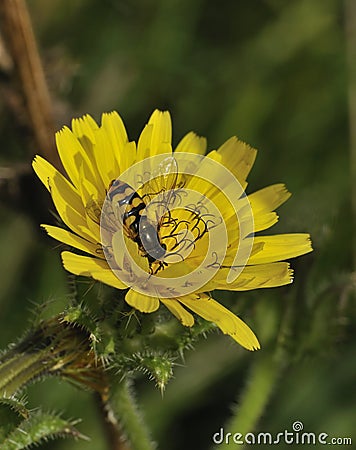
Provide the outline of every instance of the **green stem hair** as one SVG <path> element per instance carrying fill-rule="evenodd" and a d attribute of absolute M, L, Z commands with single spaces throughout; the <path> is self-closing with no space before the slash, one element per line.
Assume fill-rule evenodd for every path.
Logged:
<path fill-rule="evenodd" d="M 66 378 L 74 382 L 83 384 L 94 390 L 104 394 L 106 387 L 103 367 L 91 348 L 88 333 L 76 325 L 63 321 L 60 315 L 39 324 L 39 326 L 16 345 L 12 347 L 0 357 L 0 396 L 10 397 L 24 389 L 28 384 L 44 377 L 59 376 Z"/>

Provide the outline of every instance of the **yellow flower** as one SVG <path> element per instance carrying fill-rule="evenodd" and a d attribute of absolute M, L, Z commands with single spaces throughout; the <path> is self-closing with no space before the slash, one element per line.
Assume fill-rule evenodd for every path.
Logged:
<path fill-rule="evenodd" d="M 156 110 L 144 128 L 137 143 L 129 141 L 122 119 L 116 112 L 103 114 L 101 127 L 88 115 L 72 121 L 72 130 L 66 127 L 56 134 L 58 152 L 66 172 L 67 178 L 40 156 L 36 156 L 33 163 L 34 170 L 49 191 L 66 229 L 49 225 L 42 225 L 49 235 L 86 255 L 65 251 L 61 253 L 64 268 L 73 274 L 87 276 L 119 289 L 127 289 L 125 300 L 131 306 L 144 313 L 154 312 L 162 303 L 186 326 L 194 326 L 193 312 L 213 323 L 247 349 L 254 350 L 260 347 L 256 336 L 242 320 L 212 298 L 209 293 L 215 289 L 242 291 L 265 287 L 281 286 L 292 282 L 292 272 L 286 260 L 312 251 L 309 234 L 286 234 L 255 237 L 254 233 L 267 229 L 277 222 L 278 216 L 274 210 L 289 198 L 290 194 L 282 184 L 273 185 L 246 196 L 247 177 L 256 157 L 256 150 L 234 137 L 206 155 L 206 140 L 190 132 L 179 143 L 172 153 L 171 121 L 169 113 Z"/>

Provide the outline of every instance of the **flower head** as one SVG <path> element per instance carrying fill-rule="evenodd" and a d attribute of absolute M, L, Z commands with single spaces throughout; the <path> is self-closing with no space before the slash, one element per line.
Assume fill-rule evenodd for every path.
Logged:
<path fill-rule="evenodd" d="M 73 274 L 87 276 L 116 288 L 127 290 L 125 299 L 128 304 L 142 312 L 149 313 L 157 310 L 162 302 L 185 326 L 193 326 L 194 318 L 192 312 L 215 324 L 248 350 L 259 349 L 259 343 L 255 335 L 243 321 L 211 297 L 210 292 L 216 289 L 242 291 L 265 287 L 281 286 L 292 282 L 292 272 L 286 260 L 312 251 L 309 234 L 286 234 L 255 237 L 255 233 L 267 229 L 277 222 L 278 217 L 274 210 L 289 198 L 290 194 L 282 184 L 273 185 L 246 196 L 246 180 L 256 156 L 256 150 L 234 137 L 206 155 L 206 139 L 189 132 L 172 152 L 170 113 L 155 110 L 141 134 L 137 144 L 129 141 L 122 119 L 116 112 L 103 114 L 101 127 L 88 115 L 72 121 L 72 130 L 66 127 L 56 134 L 58 152 L 66 172 L 67 178 L 40 156 L 36 156 L 33 163 L 34 170 L 51 194 L 55 206 L 66 228 L 43 225 L 49 235 L 79 251 L 62 251 L 63 266 Z"/>

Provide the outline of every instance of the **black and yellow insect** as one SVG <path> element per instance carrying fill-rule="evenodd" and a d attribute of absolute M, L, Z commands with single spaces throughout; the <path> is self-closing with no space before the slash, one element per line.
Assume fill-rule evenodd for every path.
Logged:
<path fill-rule="evenodd" d="M 155 274 L 173 261 L 184 260 L 184 253 L 199 239 L 206 233 L 208 228 L 199 211 L 191 207 L 187 208 L 185 219 L 177 219 L 171 214 L 171 210 L 179 206 L 183 193 L 182 189 L 185 182 L 183 177 L 178 171 L 178 164 L 174 156 L 163 159 L 153 171 L 147 182 L 141 180 L 139 190 L 142 196 L 129 184 L 119 179 L 113 180 L 107 195 L 110 202 L 112 211 L 122 227 L 126 236 L 137 244 L 141 255 L 148 259 L 151 274 Z M 194 238 L 187 237 L 189 230 L 193 232 Z"/>
<path fill-rule="evenodd" d="M 165 255 L 166 251 L 165 245 L 160 243 L 157 229 L 151 224 L 144 212 L 146 205 L 142 197 L 128 184 L 120 180 L 114 180 L 111 185 L 108 195 L 111 202 L 116 204 L 118 208 L 122 213 L 121 219 L 126 235 L 134 241 L 138 246 L 142 254 L 147 257 L 150 264 L 161 258 Z"/>
<path fill-rule="evenodd" d="M 142 196 L 129 184 L 119 179 L 113 180 L 107 195 L 111 205 L 111 209 L 122 227 L 125 235 L 136 243 L 141 254 L 148 259 L 151 273 L 155 273 L 168 264 L 163 260 L 167 253 L 166 245 L 161 241 L 165 238 L 160 239 L 160 228 L 166 224 L 170 217 L 169 209 L 179 187 L 177 182 L 178 176 L 178 167 L 177 162 L 174 157 L 167 157 L 160 162 L 153 171 L 147 182 L 140 181 L 139 183 Z M 168 192 L 164 199 L 156 197 L 167 192 Z M 150 215 L 148 218 L 148 211 Z"/>

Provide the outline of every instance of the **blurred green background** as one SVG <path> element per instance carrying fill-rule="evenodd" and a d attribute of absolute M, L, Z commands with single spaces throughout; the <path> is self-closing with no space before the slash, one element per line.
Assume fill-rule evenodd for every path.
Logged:
<path fill-rule="evenodd" d="M 265 378 L 253 379 L 257 367 L 267 360 L 282 368 L 271 392 L 270 400 L 255 429 L 277 433 L 290 428 L 295 420 L 303 421 L 305 431 L 356 438 L 355 344 L 356 312 L 353 294 L 353 254 L 352 183 L 350 157 L 345 16 L 345 3 L 339 0 L 230 0 L 221 2 L 205 0 L 30 0 L 29 5 L 52 96 L 57 126 L 70 123 L 72 117 L 89 113 L 99 120 L 102 112 L 117 109 L 123 117 L 131 139 L 135 140 L 154 108 L 169 109 L 173 118 L 174 144 L 190 129 L 207 137 L 209 149 L 213 149 L 235 134 L 259 150 L 257 160 L 249 178 L 248 192 L 279 182 L 285 182 L 294 196 L 279 210 L 280 221 L 270 232 L 311 232 L 315 252 L 291 262 L 295 270 L 295 283 L 289 287 L 243 293 L 216 293 L 215 297 L 244 318 L 260 338 L 263 350 L 252 354 L 240 348 L 229 338 L 216 333 L 201 341 L 179 366 L 163 398 L 155 386 L 144 378 L 137 380 L 138 400 L 161 450 L 206 450 L 212 446 L 212 435 L 224 425 L 247 385 L 252 386 L 257 403 Z M 24 333 L 39 306 L 51 300 L 49 308 L 58 311 L 65 305 L 67 288 L 56 242 L 45 237 L 39 229 L 39 222 L 52 219 L 39 212 L 37 197 L 40 183 L 33 179 L 25 198 L 11 195 L 19 186 L 7 186 L 1 195 L 0 254 L 0 347 L 4 348 Z M 64 412 L 65 417 L 81 417 L 80 430 L 91 438 L 91 442 L 59 441 L 43 447 L 55 450 L 105 450 L 105 444 L 91 394 L 80 391 L 59 380 L 48 380 L 30 387 L 27 394 L 32 408 L 41 405 Z M 20 132 L 5 103 L 0 98 L 0 166 L 5 167 L 30 162 L 28 137 Z"/>

